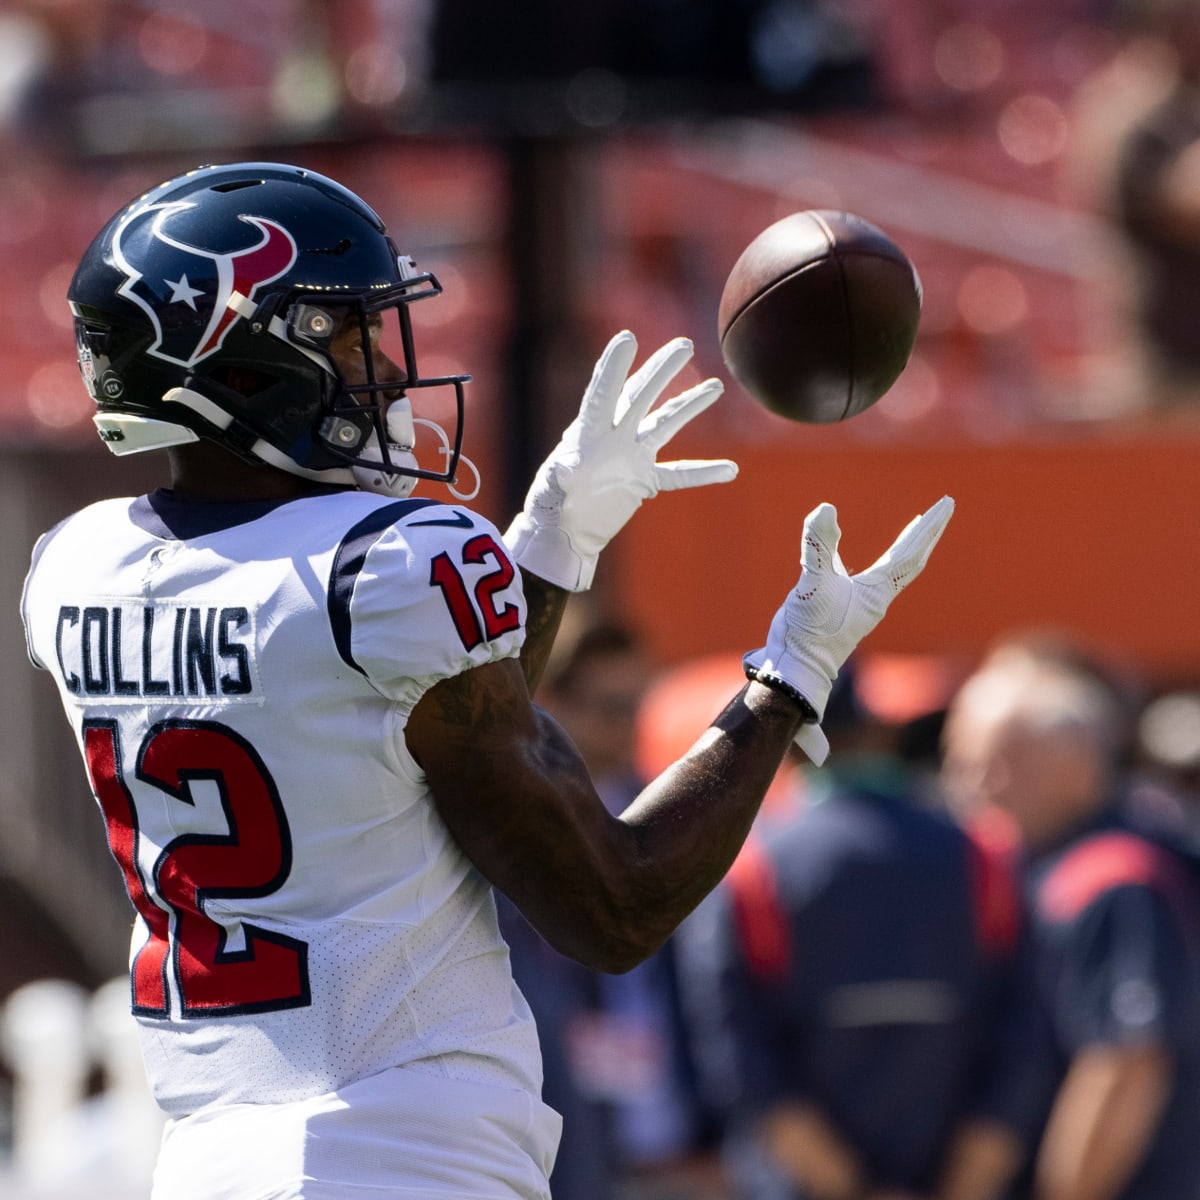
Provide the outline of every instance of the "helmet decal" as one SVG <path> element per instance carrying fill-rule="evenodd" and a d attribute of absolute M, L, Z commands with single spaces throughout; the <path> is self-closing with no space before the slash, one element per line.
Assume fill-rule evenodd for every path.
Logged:
<path fill-rule="evenodd" d="M 297 259 L 297 246 L 290 232 L 276 221 L 241 213 L 236 220 L 257 229 L 261 237 L 252 245 L 223 250 L 193 245 L 170 236 L 165 228 L 171 219 L 194 205 L 186 200 L 140 206 L 130 213 L 115 230 L 112 241 L 113 259 L 127 278 L 117 291 L 140 307 L 148 316 L 156 337 L 147 354 L 189 368 L 219 349 L 227 331 L 238 315 L 234 303 L 254 300 L 259 289 L 288 272 Z M 178 252 L 175 278 L 148 279 L 138 267 L 139 248 L 149 240 L 162 242 Z M 195 321 L 172 322 L 170 309 L 175 305 L 183 305 L 193 313 L 207 308 L 211 315 L 198 337 Z M 238 230 L 231 230 L 231 241 L 239 241 Z"/>

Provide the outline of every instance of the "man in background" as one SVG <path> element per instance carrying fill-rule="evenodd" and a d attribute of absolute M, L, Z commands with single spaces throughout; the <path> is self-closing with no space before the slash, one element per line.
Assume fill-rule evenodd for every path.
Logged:
<path fill-rule="evenodd" d="M 946 724 L 944 770 L 948 791 L 966 818 L 1010 821 L 1024 852 L 1037 1039 L 1026 1048 L 1026 1069 L 1038 1101 L 1030 1107 L 1038 1146 L 1015 1186 L 1017 1195 L 1049 1200 L 1180 1200 L 1194 1197 L 1200 1172 L 1200 1142 L 1195 1133 L 1200 1107 L 1200 897 L 1193 868 L 1181 854 L 1133 825 L 1123 805 L 1120 751 L 1128 739 L 1123 708 L 1103 672 L 1070 648 L 1017 640 L 996 650 L 956 696 Z"/>
<path fill-rule="evenodd" d="M 689 1005 L 705 1024 L 696 1038 L 709 1087 L 724 1096 L 728 1123 L 725 1160 L 739 1200 L 822 1200 L 936 1194 L 960 1139 L 1006 1098 L 991 1091 L 995 1031 L 1010 1000 L 1019 913 L 1015 881 L 1002 857 L 971 839 L 928 799 L 897 753 L 899 728 L 865 703 L 850 665 L 840 673 L 825 716 L 832 754 L 825 769 L 811 772 L 795 816 L 755 830 L 725 881 L 686 923 L 681 936 L 708 967 L 689 965 Z"/>

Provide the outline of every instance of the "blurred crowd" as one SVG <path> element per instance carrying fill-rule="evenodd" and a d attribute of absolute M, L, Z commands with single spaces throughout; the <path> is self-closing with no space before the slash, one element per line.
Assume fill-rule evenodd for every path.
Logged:
<path fill-rule="evenodd" d="M 1192 384 L 1189 290 L 1195 250 L 1187 149 L 1194 142 L 1195 18 L 1191 0 L 1015 0 L 892 0 L 703 0 L 685 37 L 670 0 L 587 6 L 523 5 L 520 16 L 471 0 L 263 0 L 249 24 L 233 0 L 215 0 L 199 9 L 167 0 L 7 0 L 0 19 L 0 263 L 57 288 L 63 239 L 79 240 L 90 226 L 89 198 L 119 174 L 159 156 L 162 176 L 207 158 L 300 152 L 317 162 L 332 149 L 365 162 L 396 160 L 404 189 L 415 187 L 399 152 L 405 142 L 518 137 L 672 139 L 739 113 L 791 117 L 819 135 L 799 146 L 782 139 L 757 164 L 744 136 L 735 156 L 749 189 L 764 183 L 802 207 L 848 207 L 875 220 L 920 255 L 926 299 L 921 347 L 889 406 L 893 426 L 918 425 L 946 409 L 985 432 L 1043 419 L 1081 419 L 1186 410 Z M 702 216 L 682 214 L 683 196 L 633 196 L 613 213 L 578 213 L 579 222 L 627 223 L 634 285 L 622 303 L 695 311 L 686 289 L 706 287 Z M 15 394 L 36 373 L 36 390 L 48 391 L 38 328 L 14 312 Z M 744 59 L 745 88 L 734 106 L 715 85 L 716 66 Z M 80 431 L 83 416 L 63 405 L 51 429 Z M 624 272 L 610 265 L 607 287 L 619 286 Z"/>

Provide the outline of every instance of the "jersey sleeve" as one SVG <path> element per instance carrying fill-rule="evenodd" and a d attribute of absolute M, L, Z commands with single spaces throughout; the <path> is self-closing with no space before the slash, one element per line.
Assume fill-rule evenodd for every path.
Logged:
<path fill-rule="evenodd" d="M 481 516 L 457 506 L 430 505 L 397 517 L 386 509 L 378 510 L 348 532 L 336 554 L 330 579 L 329 610 L 335 642 L 342 659 L 387 698 L 410 707 L 435 683 L 471 668 L 518 655 L 524 640 L 526 607 L 519 574 L 494 525 Z"/>
<path fill-rule="evenodd" d="M 31 664 L 38 669 L 48 669 L 44 648 L 40 652 L 37 645 L 38 638 L 35 631 L 37 627 L 37 576 L 46 550 L 56 535 L 67 523 L 65 519 L 37 539 L 31 554 L 31 562 L 23 584 L 20 602 L 20 613 L 25 633 L 27 653 Z"/>

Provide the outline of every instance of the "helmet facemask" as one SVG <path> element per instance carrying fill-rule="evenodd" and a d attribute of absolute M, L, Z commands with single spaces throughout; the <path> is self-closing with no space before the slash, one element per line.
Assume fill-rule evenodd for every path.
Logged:
<path fill-rule="evenodd" d="M 330 377 L 330 390 L 314 435 L 321 450 L 351 469 L 356 485 L 363 489 L 397 497 L 407 496 L 420 478 L 454 485 L 460 460 L 464 409 L 463 376 L 422 378 L 417 368 L 408 304 L 442 291 L 433 275 L 413 273 L 402 284 L 381 290 L 368 299 L 305 295 L 293 298 L 283 319 L 271 320 L 268 331 L 317 361 Z M 448 387 L 453 397 L 453 442 L 436 421 L 414 417 L 409 390 Z M 444 462 L 440 470 L 419 466 L 416 455 L 416 425 L 429 426 L 438 437 Z M 334 345 L 348 345 L 363 357 L 361 379 L 348 379 Z"/>

